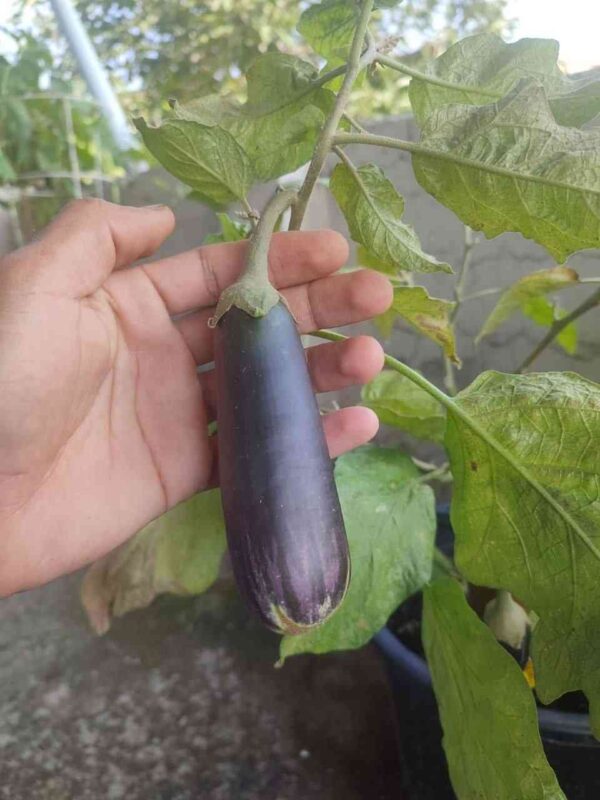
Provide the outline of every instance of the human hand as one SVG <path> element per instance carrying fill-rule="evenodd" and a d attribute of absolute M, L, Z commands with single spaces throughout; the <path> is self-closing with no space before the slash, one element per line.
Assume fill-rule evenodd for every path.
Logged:
<path fill-rule="evenodd" d="M 196 366 L 212 360 L 212 333 L 207 324 L 220 291 L 240 273 L 247 243 L 208 245 L 162 260 L 129 267 L 134 262 L 153 253 L 174 229 L 173 213 L 166 207 L 131 208 L 90 199 L 71 204 L 54 220 L 39 239 L 0 260 L 0 593 L 5 595 L 40 584 L 102 556 L 172 506 L 213 483 L 215 471 L 214 440 L 207 435 L 207 425 L 215 416 L 214 378 L 211 370 L 198 375 Z M 345 239 L 332 231 L 277 233 L 271 245 L 270 260 L 273 281 L 282 288 L 302 332 L 361 321 L 384 311 L 391 302 L 391 286 L 383 276 L 366 270 L 332 276 L 348 257 Z M 340 343 L 329 343 L 308 349 L 307 356 L 315 391 L 328 391 L 372 379 L 383 366 L 382 347 L 371 337 L 362 336 Z M 346 408 L 324 417 L 323 421 L 332 457 L 368 441 L 377 431 L 377 418 L 368 408 Z"/>

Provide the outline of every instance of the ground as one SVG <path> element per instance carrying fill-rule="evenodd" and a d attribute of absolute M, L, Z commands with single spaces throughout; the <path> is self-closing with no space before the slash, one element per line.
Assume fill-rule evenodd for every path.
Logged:
<path fill-rule="evenodd" d="M 108 635 L 99 639 L 90 633 L 77 599 L 80 576 L 74 576 L 0 602 L 0 797 L 15 800 L 371 800 L 398 800 L 398 774 L 393 719 L 384 667 L 375 648 L 319 657 L 303 656 L 290 659 L 282 669 L 275 669 L 277 638 L 247 617 L 228 579 L 200 599 L 160 598 L 152 607 L 119 620 Z"/>

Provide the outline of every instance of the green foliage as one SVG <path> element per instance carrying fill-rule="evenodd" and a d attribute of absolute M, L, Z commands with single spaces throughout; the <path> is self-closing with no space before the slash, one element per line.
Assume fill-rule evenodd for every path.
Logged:
<path fill-rule="evenodd" d="M 568 691 L 583 689 L 589 697 L 594 730 L 600 733 L 600 653 L 596 634 L 600 621 L 600 561 L 597 441 L 600 431 L 600 386 L 573 373 L 550 373 L 524 376 L 485 372 L 456 398 L 458 411 L 449 412 L 446 442 L 455 481 L 451 518 L 456 535 L 456 559 L 461 572 L 474 584 L 508 589 L 540 618 L 533 634 L 533 653 L 538 695 L 548 703 Z"/>
<path fill-rule="evenodd" d="M 454 332 L 452 327 L 451 314 L 455 306 L 454 302 L 431 297 L 426 289 L 420 286 L 400 286 L 394 288 L 394 296 L 390 311 L 407 322 L 418 332 L 433 341 L 441 347 L 446 356 L 456 364 L 460 364 L 460 360 L 457 355 Z"/>
<path fill-rule="evenodd" d="M 352 564 L 352 578 L 348 592 L 340 608 L 320 627 L 304 634 L 283 637 L 280 649 L 281 659 L 304 652 L 318 653 L 361 647 L 382 627 L 393 610 L 405 599 L 424 585 L 431 575 L 435 530 L 434 498 L 431 489 L 419 481 L 419 472 L 408 456 L 396 450 L 365 446 L 338 459 L 335 468 L 336 481 L 346 524 Z"/>
<path fill-rule="evenodd" d="M 218 233 L 213 233 L 206 236 L 202 244 L 214 244 L 226 242 L 232 242 L 247 239 L 251 232 L 251 227 L 249 223 L 244 223 L 233 220 L 225 213 L 216 213 L 221 226 L 221 231 Z"/>
<path fill-rule="evenodd" d="M 452 272 L 451 267 L 422 252 L 418 238 L 413 229 L 401 220 L 404 210 L 404 201 L 378 166 L 368 164 L 353 170 L 343 162 L 334 168 L 330 181 L 330 188 L 346 219 L 352 238 L 392 273 L 402 270 L 426 272 Z"/>
<path fill-rule="evenodd" d="M 541 244 L 560 262 L 576 250 L 600 247 L 600 128 L 585 131 L 559 126 L 555 120 L 542 87 L 531 82 L 519 86 L 498 103 L 476 107 L 463 104 L 440 107 L 429 116 L 423 128 L 421 143 L 425 151 L 413 155 L 413 166 L 419 183 L 437 199 L 456 213 L 465 224 L 492 237 L 507 231 L 517 231 Z"/>
<path fill-rule="evenodd" d="M 136 118 L 135 123 L 148 149 L 171 173 L 193 189 L 195 193 L 211 204 L 222 206 L 234 200 L 244 198 L 252 182 L 251 166 L 243 150 L 230 133 L 220 127 L 203 125 L 197 122 L 180 119 L 168 120 L 158 127 L 149 127 L 142 118 Z"/>
<path fill-rule="evenodd" d="M 579 280 L 578 272 L 569 267 L 558 266 L 548 269 L 537 271 L 521 278 L 502 293 L 496 305 L 487 319 L 477 337 L 477 341 L 491 334 L 515 313 L 519 311 L 526 313 L 527 304 L 537 298 L 577 284 Z M 545 322 L 541 324 L 549 324 Z"/>
<path fill-rule="evenodd" d="M 538 296 L 530 299 L 524 304 L 523 309 L 524 315 L 538 325 L 545 327 L 550 327 L 556 322 L 564 318 L 569 313 L 564 309 L 560 308 L 556 303 L 551 303 L 545 296 Z M 569 354 L 574 354 L 577 349 L 578 334 L 576 324 L 573 321 L 564 327 L 558 334 L 555 341 Z"/>
<path fill-rule="evenodd" d="M 318 73 L 314 67 L 298 58 L 278 53 L 270 53 L 256 60 L 247 74 L 247 102 L 242 106 L 232 98 L 210 95 L 183 105 L 172 103 L 172 116 L 179 120 L 188 121 L 228 132 L 243 152 L 242 159 L 249 165 L 256 180 L 265 181 L 295 170 L 310 158 L 319 132 L 333 104 L 334 96 L 329 90 L 313 85 Z M 169 170 L 164 154 L 159 160 Z"/>
<path fill-rule="evenodd" d="M 477 800 L 484 797 L 499 800 L 566 800 L 546 759 L 537 727 L 537 716 L 534 698 L 515 660 L 501 647 L 487 627 L 468 606 L 463 590 L 455 580 L 448 578 L 436 582 L 424 590 L 423 640 L 437 698 L 444 732 L 444 745 L 453 786 L 459 800 Z"/>
<path fill-rule="evenodd" d="M 177 594 L 198 594 L 210 587 L 218 576 L 221 560 L 226 548 L 224 524 L 219 491 L 213 490 L 201 493 L 178 505 L 148 525 L 127 542 L 96 563 L 88 570 L 82 588 L 82 599 L 92 625 L 99 634 L 108 630 L 112 616 L 118 617 L 131 610 L 146 607 L 159 594 L 167 592 Z"/>
<path fill-rule="evenodd" d="M 553 40 L 528 38 L 509 44 L 493 33 L 482 34 L 465 38 L 448 49 L 425 69 L 425 74 L 446 84 L 442 86 L 420 79 L 412 79 L 409 91 L 410 102 L 418 122 L 422 125 L 434 110 L 453 103 L 482 105 L 502 98 L 523 79 L 532 79 L 546 90 L 551 108 L 558 124 L 579 127 L 600 113 L 600 75 L 575 79 L 566 76 L 558 67 L 559 43 Z"/>
<path fill-rule="evenodd" d="M 446 424 L 445 410 L 437 401 L 407 378 L 392 370 L 385 370 L 362 389 L 362 404 L 376 412 L 382 423 L 406 431 L 417 438 L 441 443 L 444 439 Z"/>

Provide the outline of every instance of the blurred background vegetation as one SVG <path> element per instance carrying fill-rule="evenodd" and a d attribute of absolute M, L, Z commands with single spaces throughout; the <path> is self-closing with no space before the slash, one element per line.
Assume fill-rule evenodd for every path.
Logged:
<path fill-rule="evenodd" d="M 141 150 L 120 153 L 113 143 L 95 103 L 90 98 L 47 0 L 17 0 L 12 15 L 2 30 L 5 54 L 0 53 L 0 201 L 10 212 L 17 243 L 46 222 L 71 197 L 93 195 L 118 199 L 118 182 L 146 156 Z M 185 101 L 220 89 L 243 97 L 245 71 L 257 55 L 275 49 L 315 61 L 295 28 L 300 12 L 310 4 L 281 0 L 78 0 L 74 2 L 126 111 L 157 116 L 170 96 Z M 419 65 L 465 34 L 486 31 L 509 34 L 511 25 L 506 16 L 506 0 L 409 0 L 395 8 L 380 10 L 378 34 L 409 64 Z M 401 113 L 407 109 L 406 86 L 395 72 L 381 70 L 371 71 L 355 96 L 353 112 L 363 118 Z"/>

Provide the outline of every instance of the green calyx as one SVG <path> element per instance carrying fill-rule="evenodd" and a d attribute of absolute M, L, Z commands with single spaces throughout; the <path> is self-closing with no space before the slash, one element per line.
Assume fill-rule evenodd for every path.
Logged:
<path fill-rule="evenodd" d="M 285 299 L 270 282 L 268 274 L 268 254 L 272 234 L 281 214 L 298 199 L 295 191 L 281 191 L 274 195 L 266 207 L 251 238 L 245 270 L 239 280 L 223 291 L 219 299 L 214 315 L 209 321 L 209 327 L 214 328 L 225 313 L 233 307 L 239 308 L 250 316 L 256 318 L 264 317 L 281 301 L 287 306 Z"/>

